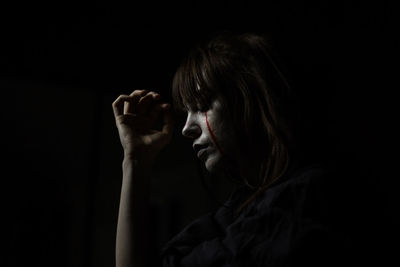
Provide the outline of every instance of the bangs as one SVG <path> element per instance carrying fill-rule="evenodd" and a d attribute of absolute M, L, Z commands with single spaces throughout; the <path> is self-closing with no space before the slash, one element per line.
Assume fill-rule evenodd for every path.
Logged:
<path fill-rule="evenodd" d="M 177 111 L 184 112 L 188 110 L 189 108 L 193 110 L 207 110 L 216 94 L 216 90 L 218 86 L 213 75 L 214 71 L 203 50 L 199 48 L 192 51 L 186 59 L 182 63 L 177 70 L 173 79 L 172 88 L 172 95 L 174 107 Z"/>

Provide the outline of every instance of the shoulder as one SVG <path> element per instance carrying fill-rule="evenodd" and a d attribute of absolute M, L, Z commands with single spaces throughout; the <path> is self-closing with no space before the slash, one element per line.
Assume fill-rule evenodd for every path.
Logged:
<path fill-rule="evenodd" d="M 318 163 L 311 163 L 313 164 L 301 165 L 297 165 L 290 169 L 286 175 L 284 179 L 284 185 L 288 186 L 293 185 L 304 185 L 312 183 L 321 182 L 325 180 L 333 174 L 333 167 L 326 164 Z"/>
<path fill-rule="evenodd" d="M 336 194 L 340 195 L 341 187 L 337 173 L 333 167 L 323 164 L 310 164 L 303 166 L 294 168 L 288 172 L 286 176 L 280 181 L 265 191 L 255 204 L 253 208 L 255 213 L 261 214 L 265 213 L 276 212 L 280 214 L 296 220 L 307 220 L 309 219 L 328 222 L 333 215 L 340 207 Z"/>
<path fill-rule="evenodd" d="M 330 186 L 331 181 L 335 182 L 335 171 L 331 167 L 321 164 L 311 164 L 293 169 L 278 183 L 268 189 L 238 217 L 236 221 L 227 227 L 224 242 L 238 259 L 254 262 L 253 266 L 277 266 L 281 263 L 286 263 L 290 266 L 297 266 L 301 263 L 308 263 L 312 266 L 327 266 L 325 259 L 332 257 L 331 253 L 340 251 L 341 255 L 348 255 L 345 246 L 349 244 L 348 236 L 335 225 L 334 214 L 335 209 Z M 322 256 L 317 258 L 313 252 Z"/>
<path fill-rule="evenodd" d="M 302 194 L 309 193 L 309 190 L 317 187 L 321 187 L 325 184 L 332 180 L 333 171 L 325 165 L 319 164 L 310 164 L 303 166 L 297 166 L 291 169 L 280 179 L 273 185 L 265 191 L 264 196 L 272 195 L 291 194 L 295 194 L 292 196 L 298 196 L 298 194 Z"/>

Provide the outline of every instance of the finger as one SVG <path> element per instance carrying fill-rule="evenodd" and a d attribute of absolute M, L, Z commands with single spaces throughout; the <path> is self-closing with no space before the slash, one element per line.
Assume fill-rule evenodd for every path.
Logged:
<path fill-rule="evenodd" d="M 151 94 L 152 95 L 154 100 L 159 100 L 161 97 L 161 95 L 156 92 L 152 91 L 147 94 Z"/>
<path fill-rule="evenodd" d="M 139 100 L 139 101 L 136 112 L 139 114 L 146 114 L 151 110 L 153 110 L 155 103 L 156 105 L 159 99 L 160 99 L 160 95 L 154 92 L 150 92 Z"/>
<path fill-rule="evenodd" d="M 121 115 L 123 115 L 124 107 L 124 102 L 126 101 L 130 101 L 130 99 L 131 97 L 127 95 L 121 95 L 112 103 L 113 113 L 114 111 L 114 116 L 117 117 Z"/>
<path fill-rule="evenodd" d="M 152 93 L 147 90 L 134 90 L 130 95 L 135 101 L 139 101 L 140 99 L 141 98 L 145 96 L 150 93 Z"/>
<path fill-rule="evenodd" d="M 132 96 L 138 95 L 143 96 L 148 93 L 148 90 L 144 89 L 140 90 L 135 90 L 129 95 Z"/>
<path fill-rule="evenodd" d="M 145 96 L 141 97 L 144 99 L 140 99 L 139 103 L 142 105 L 143 105 L 144 112 L 148 112 L 151 107 L 152 109 L 152 105 L 153 105 L 157 104 L 158 100 L 162 99 L 161 98 L 160 94 L 157 93 L 153 91 L 150 92 L 148 92 Z M 151 101 L 151 97 L 152 99 L 154 101 Z M 146 106 L 147 105 L 149 106 Z"/>
<path fill-rule="evenodd" d="M 124 114 L 132 113 L 132 114 L 136 112 L 136 108 L 141 97 L 145 96 L 148 92 L 148 90 L 134 90 L 129 96 L 131 97 L 131 101 L 124 104 Z"/>
<path fill-rule="evenodd" d="M 154 123 L 159 120 L 160 117 L 161 119 L 161 114 L 165 112 L 164 111 L 163 105 L 166 103 L 156 103 L 151 109 L 146 117 L 147 117 L 148 121 L 153 124 Z M 162 122 L 161 120 L 160 123 Z"/>

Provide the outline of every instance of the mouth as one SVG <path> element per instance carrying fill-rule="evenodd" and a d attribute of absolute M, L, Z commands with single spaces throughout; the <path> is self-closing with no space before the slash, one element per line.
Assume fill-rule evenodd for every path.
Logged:
<path fill-rule="evenodd" d="M 199 159 L 203 159 L 204 155 L 205 157 L 206 148 L 202 148 L 204 149 L 200 149 L 197 154 L 197 156 Z"/>
<path fill-rule="evenodd" d="M 205 145 L 200 144 L 197 144 L 193 145 L 193 148 L 198 158 L 201 159 L 205 156 L 205 153 L 207 149 L 208 145 L 204 144 Z"/>

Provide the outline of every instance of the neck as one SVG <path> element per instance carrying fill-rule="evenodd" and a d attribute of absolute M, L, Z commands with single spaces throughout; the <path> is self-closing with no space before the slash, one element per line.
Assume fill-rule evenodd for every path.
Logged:
<path fill-rule="evenodd" d="M 239 167 L 241 177 L 247 180 L 247 183 L 252 186 L 257 187 L 259 184 L 259 177 L 262 160 L 260 158 L 256 158 L 246 157 L 246 158 L 239 162 L 241 162 L 241 163 Z"/>

